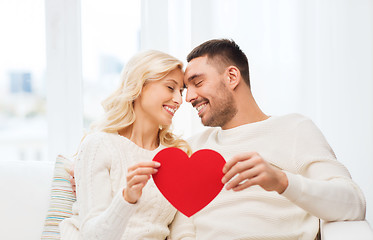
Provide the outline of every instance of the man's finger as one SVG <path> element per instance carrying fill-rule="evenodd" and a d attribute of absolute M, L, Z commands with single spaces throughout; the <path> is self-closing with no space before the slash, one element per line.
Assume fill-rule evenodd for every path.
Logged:
<path fill-rule="evenodd" d="M 228 183 L 226 187 L 227 190 L 234 188 L 238 186 L 243 182 L 251 179 L 255 177 L 259 174 L 259 171 L 255 168 L 251 168 L 251 169 L 244 171 L 239 174 L 229 182 Z"/>
<path fill-rule="evenodd" d="M 72 167 L 69 172 L 69 173 L 74 179 L 74 173 L 75 175 L 74 171 L 74 168 Z"/>
<path fill-rule="evenodd" d="M 253 186 L 254 185 L 258 185 L 255 183 L 255 179 L 249 179 L 247 180 L 243 183 L 236 186 L 237 187 L 232 188 L 233 191 L 240 191 L 249 187 Z"/>
<path fill-rule="evenodd" d="M 75 186 L 76 185 L 75 180 L 75 178 L 71 176 L 70 175 L 70 179 L 69 180 L 71 184 Z"/>
<path fill-rule="evenodd" d="M 254 167 L 256 165 L 251 161 L 243 161 L 241 162 L 237 162 L 227 171 L 222 179 L 222 183 L 224 184 L 228 182 L 235 176 Z M 246 160 L 248 160 L 247 158 Z"/>
<path fill-rule="evenodd" d="M 251 158 L 255 153 L 253 152 L 249 152 L 247 153 L 243 153 L 235 155 L 233 158 L 226 162 L 226 163 L 223 168 L 223 173 L 225 173 L 229 171 L 235 164 L 239 162 L 244 161 Z"/>

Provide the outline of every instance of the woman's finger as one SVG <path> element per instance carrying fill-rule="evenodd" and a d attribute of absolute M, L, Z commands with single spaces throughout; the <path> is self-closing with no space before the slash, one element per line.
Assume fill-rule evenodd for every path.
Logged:
<path fill-rule="evenodd" d="M 142 183 L 146 184 L 147 182 L 150 178 L 150 176 L 146 175 L 136 175 L 138 176 L 134 176 L 131 180 L 127 182 L 127 186 L 130 187 L 136 185 L 140 183 Z"/>
<path fill-rule="evenodd" d="M 133 177 L 138 176 L 144 175 L 149 176 L 156 173 L 158 170 L 154 168 L 148 168 L 150 167 L 146 168 L 142 167 L 143 168 L 139 168 L 129 172 L 127 175 L 127 181 L 128 181 L 133 178 Z"/>
<path fill-rule="evenodd" d="M 128 169 L 128 171 L 133 171 L 138 168 L 145 168 L 143 167 L 148 168 L 146 167 L 152 168 L 156 168 L 160 167 L 160 163 L 155 161 L 150 161 L 152 162 L 141 162 L 131 166 Z"/>

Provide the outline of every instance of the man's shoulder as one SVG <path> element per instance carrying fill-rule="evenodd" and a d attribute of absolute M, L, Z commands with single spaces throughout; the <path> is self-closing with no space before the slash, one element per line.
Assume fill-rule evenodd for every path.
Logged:
<path fill-rule="evenodd" d="M 320 132 L 319 128 L 312 119 L 308 117 L 301 114 L 295 113 L 291 113 L 293 114 L 289 114 L 278 117 L 278 120 L 277 129 L 281 129 L 281 131 L 286 131 L 284 132 L 290 131 L 294 131 L 302 133 L 304 133 L 305 137 L 310 134 L 305 134 L 307 133 L 311 133 Z"/>
<path fill-rule="evenodd" d="M 288 114 L 276 117 L 279 118 L 277 119 L 285 122 L 289 122 L 289 121 L 293 123 L 307 121 L 305 120 L 309 120 L 309 118 L 301 114 L 297 113 L 292 113 Z"/>
<path fill-rule="evenodd" d="M 274 116 L 274 119 L 273 123 L 278 126 L 284 127 L 288 126 L 289 128 L 293 128 L 298 126 L 302 123 L 307 122 L 311 122 L 313 121 L 309 118 L 301 114 L 297 113 L 290 113 L 292 114 L 288 114 L 280 116 Z"/>
<path fill-rule="evenodd" d="M 197 133 L 190 137 L 185 140 L 191 145 L 196 145 L 196 144 L 205 142 L 209 137 L 210 136 L 218 131 L 218 128 L 216 127 L 208 127 L 208 128 L 198 133 Z"/>
<path fill-rule="evenodd" d="M 281 115 L 274 115 L 263 124 L 268 131 L 269 128 L 269 133 L 274 134 L 287 134 L 290 132 L 297 131 L 301 128 L 308 127 L 312 125 L 313 125 L 313 123 L 311 119 L 301 114 L 297 113 L 289 113 L 291 114 Z"/>

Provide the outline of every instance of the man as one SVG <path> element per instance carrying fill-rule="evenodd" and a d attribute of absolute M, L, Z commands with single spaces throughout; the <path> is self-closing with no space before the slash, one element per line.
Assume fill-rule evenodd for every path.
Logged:
<path fill-rule="evenodd" d="M 205 148 L 215 149 L 228 161 L 222 170 L 225 174 L 222 181 L 226 186 L 210 204 L 190 218 L 178 213 L 171 227 L 171 239 L 200 239 L 204 240 L 229 239 L 315 239 L 319 230 L 319 218 L 329 221 L 338 220 L 362 220 L 365 216 L 365 199 L 357 185 L 352 181 L 346 168 L 336 160 L 334 153 L 317 127 L 307 118 L 297 114 L 281 116 L 268 116 L 261 111 L 251 94 L 248 62 L 246 57 L 234 41 L 223 39 L 208 41 L 195 48 L 187 57 L 188 65 L 185 72 L 184 82 L 187 87 L 186 101 L 190 102 L 196 109 L 203 124 L 212 127 L 193 137 L 188 141 L 194 151 Z"/>

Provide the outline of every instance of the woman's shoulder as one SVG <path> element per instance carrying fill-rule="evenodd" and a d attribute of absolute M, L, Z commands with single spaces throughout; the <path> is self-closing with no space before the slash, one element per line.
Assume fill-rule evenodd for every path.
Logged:
<path fill-rule="evenodd" d="M 85 136 L 83 138 L 82 142 L 82 146 L 88 146 L 95 145 L 95 146 L 99 145 L 103 145 L 107 144 L 111 145 L 111 142 L 115 139 L 117 138 L 117 134 L 113 133 L 109 133 L 100 131 L 96 131 L 98 132 L 93 132 L 89 133 Z"/>
<path fill-rule="evenodd" d="M 86 137 L 89 140 L 106 140 L 116 138 L 118 134 L 114 133 L 110 133 L 101 131 L 96 131 L 87 134 Z"/>
<path fill-rule="evenodd" d="M 118 135 L 114 133 L 100 132 L 91 132 L 86 135 L 83 138 L 79 147 L 78 154 L 82 156 L 88 153 L 101 154 L 105 155 L 106 156 L 116 156 L 119 151 L 120 153 L 120 145 L 117 144 L 118 140 Z"/>

